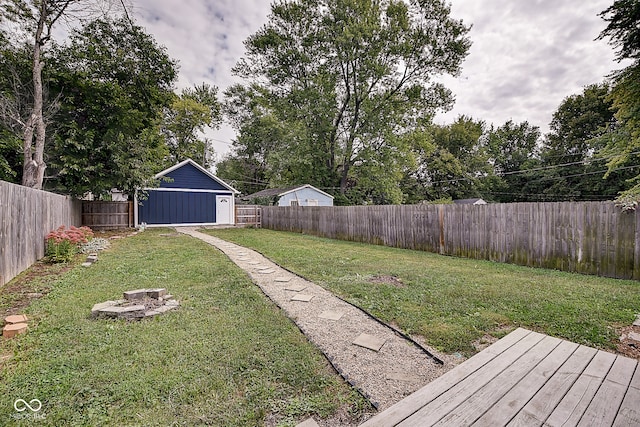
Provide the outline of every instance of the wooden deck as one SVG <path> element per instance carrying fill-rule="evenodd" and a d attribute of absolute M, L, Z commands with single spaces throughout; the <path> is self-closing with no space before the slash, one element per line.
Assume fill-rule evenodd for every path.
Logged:
<path fill-rule="evenodd" d="M 640 371 L 637 360 L 624 357 L 519 328 L 486 349 L 406 398 L 364 423 L 361 427 L 418 426 L 599 426 L 640 426 Z"/>

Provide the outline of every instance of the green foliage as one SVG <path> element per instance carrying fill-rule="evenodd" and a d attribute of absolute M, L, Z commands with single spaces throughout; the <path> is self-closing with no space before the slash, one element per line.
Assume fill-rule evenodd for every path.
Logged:
<path fill-rule="evenodd" d="M 33 90 L 32 83 L 32 75 L 29 59 L 29 47 L 25 45 L 15 45 L 0 34 L 0 179 L 19 184 L 22 180 L 23 157 L 22 142 L 23 124 L 30 114 L 29 107 L 33 102 L 32 97 Z"/>
<path fill-rule="evenodd" d="M 78 252 L 77 245 L 73 244 L 70 240 L 66 240 L 57 241 L 52 238 L 46 240 L 46 244 L 45 257 L 49 263 L 66 263 L 72 261 L 74 257 Z"/>
<path fill-rule="evenodd" d="M 496 128 L 492 126 L 486 136 L 486 142 L 490 160 L 494 168 L 495 177 L 487 190 L 488 199 L 500 202 L 520 202 L 532 200 L 531 194 L 538 193 L 538 188 L 535 184 L 536 174 L 521 172 L 538 167 L 538 145 L 540 137 L 539 127 L 530 125 L 527 121 L 517 124 L 510 120 L 503 125 Z"/>
<path fill-rule="evenodd" d="M 581 94 L 572 95 L 564 99 L 553 116 L 550 133 L 546 136 L 541 155 L 541 166 L 548 169 L 541 173 L 542 192 L 549 195 L 550 199 L 560 196 L 567 200 L 604 200 L 614 198 L 617 192 L 624 188 L 629 173 L 618 173 L 603 181 L 605 162 L 601 161 L 603 142 L 611 132 L 619 126 L 613 114 L 613 105 L 610 99 L 610 87 L 606 83 L 586 86 Z"/>
<path fill-rule="evenodd" d="M 74 257 L 80 250 L 80 245 L 86 243 L 92 238 L 93 234 L 92 230 L 87 227 L 81 227 L 79 228 L 72 226 L 67 230 L 63 225 L 57 229 L 50 232 L 45 236 L 46 243 L 45 252 L 45 257 L 48 262 L 55 263 L 66 263 L 72 261 Z"/>
<path fill-rule="evenodd" d="M 284 1 L 273 4 L 268 23 L 246 41 L 247 54 L 233 70 L 249 84 L 232 88 L 227 93 L 227 114 L 235 117 L 234 125 L 239 132 L 235 155 L 249 162 L 257 161 L 267 173 L 264 178 L 274 185 L 309 183 L 320 188 L 338 188 L 342 196 L 351 202 L 399 203 L 403 196 L 397 187 L 405 169 L 413 160 L 406 137 L 420 126 L 420 121 L 429 121 L 437 109 L 446 108 L 453 102 L 450 92 L 441 85 L 433 82 L 433 77 L 442 74 L 457 74 L 470 45 L 466 35 L 469 29 L 460 22 L 450 18 L 448 6 L 440 0 L 406 3 L 387 0 L 332 0 L 328 2 L 310 1 Z M 276 141 L 264 141 L 256 131 L 256 124 L 269 119 L 281 130 Z M 381 184 L 374 186 L 372 176 Z"/>
<path fill-rule="evenodd" d="M 636 0 L 614 0 L 614 4 L 599 14 L 608 23 L 607 27 L 599 35 L 598 39 L 609 38 L 612 45 L 620 50 L 616 53 L 619 60 L 628 58 L 633 59 L 640 59 L 640 3 Z"/>
<path fill-rule="evenodd" d="M 0 129 L 0 180 L 16 183 L 20 182 L 18 172 L 21 171 L 20 165 L 22 164 L 21 151 L 21 143 L 20 139 L 6 129 Z"/>
<path fill-rule="evenodd" d="M 81 195 L 89 191 L 98 196 L 106 194 L 114 187 L 131 194 L 136 188 L 154 184 L 148 180 L 162 168 L 167 152 L 159 127 L 163 108 L 169 106 L 173 98 L 172 85 L 176 78 L 176 64 L 168 57 L 164 48 L 160 46 L 140 27 L 133 25 L 126 19 L 93 21 L 70 35 L 70 44 L 56 47 L 55 62 L 52 66 L 53 84 L 62 94 L 59 111 L 56 115 L 55 138 L 51 142 L 49 164 L 53 177 L 48 186 L 72 195 Z"/>
<path fill-rule="evenodd" d="M 192 159 L 204 167 L 209 168 L 213 162 L 214 153 L 210 141 L 202 137 L 202 133 L 207 127 L 212 128 L 218 127 L 221 122 L 221 108 L 217 98 L 217 88 L 204 84 L 183 90 L 181 94 L 174 97 L 169 108 L 165 108 L 162 130 L 169 150 L 169 156 L 167 160 L 167 167 L 189 158 Z"/>
<path fill-rule="evenodd" d="M 466 116 L 460 116 L 455 122 L 449 125 L 432 125 L 428 128 L 412 135 L 413 152 L 416 156 L 416 169 L 408 169 L 403 182 L 407 193 L 407 202 L 416 203 L 426 200 L 449 198 L 457 199 L 480 196 L 483 185 L 491 171 L 487 162 L 487 151 L 481 140 L 485 130 L 485 123 Z"/>
<path fill-rule="evenodd" d="M 617 54 L 618 60 L 630 59 L 634 62 L 624 69 L 613 73 L 613 87 L 610 98 L 613 102 L 616 118 L 620 124 L 604 141 L 606 142 L 605 152 L 613 157 L 608 164 L 607 178 L 626 163 L 638 164 L 640 145 L 640 3 L 633 0 L 615 0 L 612 6 L 603 11 L 600 15 L 608 24 L 599 36 L 600 39 L 609 38 L 609 43 L 619 50 Z M 640 200 L 640 174 L 636 173 L 633 178 L 629 179 L 630 188 L 620 193 L 620 202 L 627 204 L 630 198 Z"/>

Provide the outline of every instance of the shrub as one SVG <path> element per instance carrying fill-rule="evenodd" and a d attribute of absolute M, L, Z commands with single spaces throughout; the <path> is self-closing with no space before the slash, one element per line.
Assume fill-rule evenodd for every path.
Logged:
<path fill-rule="evenodd" d="M 45 256 L 48 261 L 54 263 L 68 262 L 72 260 L 74 255 L 79 252 L 79 245 L 86 243 L 93 238 L 93 231 L 88 227 L 78 227 L 72 226 L 66 230 L 64 225 L 57 229 L 48 233 L 45 237 L 46 243 Z"/>

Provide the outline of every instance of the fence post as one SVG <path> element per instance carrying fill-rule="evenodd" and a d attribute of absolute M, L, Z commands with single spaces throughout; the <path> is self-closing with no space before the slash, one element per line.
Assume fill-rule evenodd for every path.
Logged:
<path fill-rule="evenodd" d="M 444 205 L 438 205 L 439 217 L 439 221 L 440 239 L 439 237 L 440 244 L 439 253 L 441 254 L 445 254 L 445 234 L 444 211 Z"/>

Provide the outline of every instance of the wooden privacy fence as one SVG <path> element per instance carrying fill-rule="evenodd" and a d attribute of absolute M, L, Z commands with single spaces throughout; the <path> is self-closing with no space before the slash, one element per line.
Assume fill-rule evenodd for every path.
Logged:
<path fill-rule="evenodd" d="M 45 236 L 48 232 L 62 226 L 81 226 L 81 202 L 68 197 L 0 181 L 0 287 L 44 256 Z"/>
<path fill-rule="evenodd" d="M 261 206 L 253 205 L 236 205 L 235 210 L 235 224 L 239 226 L 245 226 L 249 225 L 259 227 L 261 226 Z"/>
<path fill-rule="evenodd" d="M 623 212 L 611 202 L 564 202 L 560 203 L 526 203 L 475 205 L 424 205 L 317 207 L 262 207 L 262 227 L 277 230 L 302 232 L 325 237 L 427 251 L 448 255 L 464 257 L 627 279 L 640 279 L 640 212 Z"/>
<path fill-rule="evenodd" d="M 134 211 L 133 202 L 129 201 L 122 202 L 90 201 L 86 201 L 82 203 L 82 225 L 88 226 L 94 230 L 107 230 L 125 228 L 130 228 L 134 227 Z"/>

